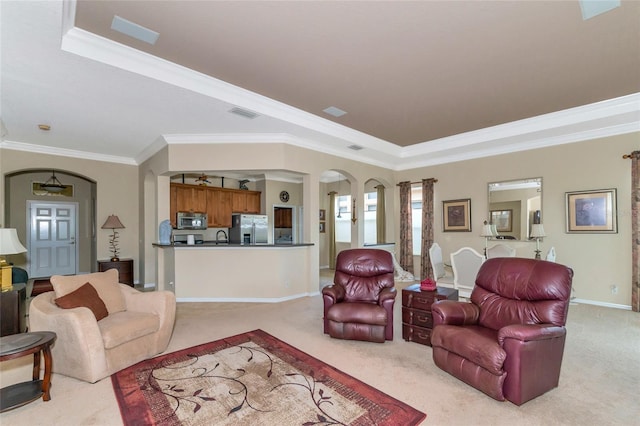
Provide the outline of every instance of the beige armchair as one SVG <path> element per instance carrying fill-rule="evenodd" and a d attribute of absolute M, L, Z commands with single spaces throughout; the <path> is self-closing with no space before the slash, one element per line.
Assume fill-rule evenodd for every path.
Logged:
<path fill-rule="evenodd" d="M 41 294 L 32 300 L 29 311 L 30 330 L 35 331 L 54 331 L 57 335 L 57 340 L 52 349 L 53 359 L 53 372 L 77 378 L 89 382 L 94 383 L 122 369 L 160 353 L 167 348 L 173 330 L 175 315 L 175 295 L 167 291 L 140 292 L 127 285 L 118 283 L 118 271 L 113 269 L 103 272 L 83 275 L 65 276 L 51 276 L 51 282 L 55 291 Z M 104 303 L 109 315 L 99 321 L 89 307 L 79 307 L 64 309 L 57 306 L 54 299 L 70 294 L 81 287 L 88 282 L 97 290 L 97 294 Z"/>

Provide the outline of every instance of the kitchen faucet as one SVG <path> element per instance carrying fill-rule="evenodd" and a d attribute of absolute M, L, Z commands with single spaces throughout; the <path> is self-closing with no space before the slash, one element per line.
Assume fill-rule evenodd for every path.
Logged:
<path fill-rule="evenodd" d="M 223 230 L 218 230 L 216 234 L 216 243 L 219 242 L 220 242 L 219 237 L 219 235 L 221 232 L 224 236 L 224 240 L 221 241 L 227 242 L 228 242 L 228 237 L 227 233 Z"/>

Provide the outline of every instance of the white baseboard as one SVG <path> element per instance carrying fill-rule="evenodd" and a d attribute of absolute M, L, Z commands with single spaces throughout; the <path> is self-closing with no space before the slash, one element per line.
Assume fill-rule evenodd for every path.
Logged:
<path fill-rule="evenodd" d="M 575 303 L 580 304 L 580 303 L 599 306 L 626 310 L 631 310 L 631 306 L 629 305 L 623 305 L 597 301 L 582 299 L 576 299 L 571 299 L 571 303 Z"/>
<path fill-rule="evenodd" d="M 309 297 L 314 296 L 320 293 L 316 291 L 317 292 L 303 293 L 280 298 L 176 298 L 176 302 L 196 303 L 199 302 L 219 302 L 252 303 L 278 303 L 282 302 L 296 299 L 304 297 Z"/>

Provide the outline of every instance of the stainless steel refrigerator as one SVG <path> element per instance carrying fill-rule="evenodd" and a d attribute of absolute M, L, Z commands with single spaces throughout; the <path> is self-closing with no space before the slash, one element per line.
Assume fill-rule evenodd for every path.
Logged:
<path fill-rule="evenodd" d="M 235 244 L 245 244 L 249 245 L 266 244 L 268 243 L 268 215 L 244 214 L 232 214 L 232 225 L 229 236 L 230 243 Z"/>

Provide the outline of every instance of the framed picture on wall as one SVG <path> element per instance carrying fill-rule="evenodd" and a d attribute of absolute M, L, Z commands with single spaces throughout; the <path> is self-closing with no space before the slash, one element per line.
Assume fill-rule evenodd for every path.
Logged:
<path fill-rule="evenodd" d="M 321 221 L 325 221 L 326 219 L 326 210 L 324 209 L 320 209 L 319 212 L 319 220 Z"/>
<path fill-rule="evenodd" d="M 616 189 L 606 189 L 602 190 L 577 191 L 566 193 L 566 227 L 567 233 L 617 233 L 617 218 L 616 206 L 617 198 Z"/>
<path fill-rule="evenodd" d="M 507 210 L 491 210 L 491 223 L 496 225 L 496 231 L 501 232 L 512 232 L 512 214 L 513 210 L 509 209 Z"/>
<path fill-rule="evenodd" d="M 326 222 L 320 222 L 319 225 L 319 231 L 320 233 L 324 233 L 326 232 L 325 223 Z"/>
<path fill-rule="evenodd" d="M 460 199 L 458 200 L 449 200 L 443 201 L 443 232 L 471 232 L 471 199 Z"/>

